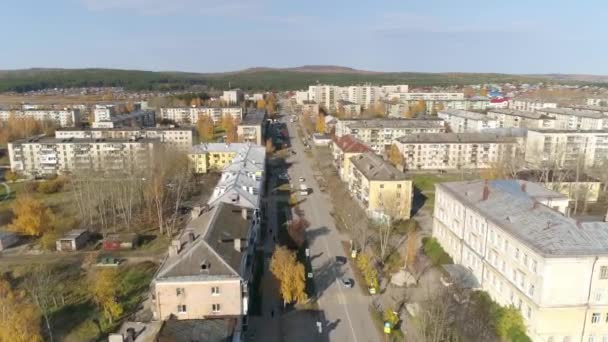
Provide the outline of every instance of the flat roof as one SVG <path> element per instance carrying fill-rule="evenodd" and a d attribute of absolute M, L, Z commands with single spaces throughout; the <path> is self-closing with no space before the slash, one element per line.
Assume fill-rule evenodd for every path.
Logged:
<path fill-rule="evenodd" d="M 82 132 L 93 131 L 192 131 L 195 129 L 191 127 L 120 127 L 102 128 L 98 127 L 96 128 L 92 127 L 88 128 L 68 127 L 56 129 L 56 132 L 68 131 L 69 132 L 77 132 L 84 131 Z"/>
<path fill-rule="evenodd" d="M 484 114 L 468 111 L 457 109 L 446 109 L 439 111 L 438 115 L 439 114 L 443 114 L 464 118 L 469 120 L 488 121 L 492 118 L 490 118 Z"/>
<path fill-rule="evenodd" d="M 566 115 L 573 116 L 590 118 L 597 119 L 603 119 L 606 117 L 601 113 L 591 111 L 579 110 L 575 110 L 568 108 L 543 108 L 541 109 L 537 109 L 538 112 L 542 112 L 547 113 L 559 115 Z"/>
<path fill-rule="evenodd" d="M 535 183 L 519 180 L 496 180 L 492 181 L 476 180 L 472 181 L 441 183 L 436 185 L 437 188 L 444 189 L 467 206 L 478 212 L 490 221 L 536 252 L 546 257 L 562 257 L 608 255 L 608 223 L 602 222 L 578 222 L 572 218 L 566 217 L 557 211 L 539 203 L 538 200 L 564 199 L 565 196 L 547 189 Z M 483 201 L 483 194 L 485 183 L 488 187 L 488 198 Z"/>
<path fill-rule="evenodd" d="M 81 143 L 85 144 L 96 143 L 130 143 L 153 142 L 157 142 L 160 140 L 156 138 L 151 138 L 141 137 L 136 139 L 126 138 L 76 138 L 72 137 L 68 138 L 64 138 L 48 137 L 45 136 L 41 137 L 34 137 L 25 139 L 21 139 L 10 142 L 10 144 L 66 144 Z"/>
<path fill-rule="evenodd" d="M 392 119 L 380 119 L 358 120 L 347 120 L 346 125 L 350 128 L 391 128 L 395 129 L 402 128 L 444 128 L 444 120 L 439 118 L 435 119 L 405 119 L 396 118 Z"/>
<path fill-rule="evenodd" d="M 558 129 L 548 129 L 532 128 L 528 128 L 528 131 L 532 131 L 540 133 L 545 133 L 549 134 L 554 133 L 575 134 L 608 134 L 608 129 L 596 130 L 580 130 Z"/>
<path fill-rule="evenodd" d="M 366 152 L 359 155 L 351 157 L 351 162 L 367 179 L 377 181 L 396 181 L 408 179 L 405 174 L 383 159 L 379 156 L 372 152 Z"/>
<path fill-rule="evenodd" d="M 515 143 L 516 139 L 512 137 L 503 136 L 491 133 L 482 133 L 472 132 L 470 133 L 429 133 L 411 134 L 395 139 L 401 143 L 409 144 L 424 143 Z"/>
<path fill-rule="evenodd" d="M 253 110 L 248 112 L 247 112 L 239 124 L 240 125 L 261 125 L 265 119 L 266 115 L 266 114 L 265 110 Z"/>
<path fill-rule="evenodd" d="M 487 111 L 489 112 L 487 113 L 496 113 L 513 116 L 521 117 L 531 119 L 544 119 L 555 120 L 554 118 L 538 112 L 532 112 L 522 111 L 510 109 L 491 109 Z"/>

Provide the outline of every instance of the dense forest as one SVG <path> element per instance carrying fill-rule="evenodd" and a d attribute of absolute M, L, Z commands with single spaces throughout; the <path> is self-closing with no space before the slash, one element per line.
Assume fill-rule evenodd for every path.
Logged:
<path fill-rule="evenodd" d="M 498 74 L 464 73 L 351 73 L 329 72 L 305 72 L 289 70 L 267 69 L 254 71 L 248 70 L 239 72 L 210 74 L 107 69 L 29 69 L 27 70 L 0 71 L 0 92 L 14 91 L 21 92 L 51 88 L 92 87 L 123 87 L 128 90 L 174 90 L 189 89 L 192 85 L 205 86 L 216 89 L 239 88 L 246 90 L 284 90 L 303 89 L 312 84 L 321 83 L 344 85 L 365 83 L 380 84 L 408 84 L 412 86 L 435 86 L 509 82 L 514 83 L 534 83 L 547 80 L 538 76 Z"/>

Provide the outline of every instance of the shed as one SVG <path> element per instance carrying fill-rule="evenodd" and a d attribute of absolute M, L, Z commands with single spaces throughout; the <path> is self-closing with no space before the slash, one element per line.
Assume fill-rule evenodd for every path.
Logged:
<path fill-rule="evenodd" d="M 16 244 L 19 240 L 19 238 L 17 234 L 10 232 L 4 231 L 0 231 L 0 251 L 2 251 Z"/>
<path fill-rule="evenodd" d="M 75 251 L 81 249 L 88 242 L 90 235 L 88 230 L 84 229 L 75 229 L 70 231 L 65 235 L 56 241 L 56 247 L 57 251 Z"/>
<path fill-rule="evenodd" d="M 110 234 L 104 238 L 103 243 L 103 249 L 107 250 L 132 249 L 138 246 L 139 240 L 139 235 L 135 233 L 120 233 L 118 234 Z"/>

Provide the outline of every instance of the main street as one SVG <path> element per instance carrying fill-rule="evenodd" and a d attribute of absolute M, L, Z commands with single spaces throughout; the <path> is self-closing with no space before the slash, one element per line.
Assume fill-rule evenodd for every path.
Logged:
<path fill-rule="evenodd" d="M 368 309 L 371 302 L 371 297 L 363 295 L 357 284 L 352 288 L 346 288 L 340 282 L 341 277 L 354 278 L 350 266 L 351 261 L 350 256 L 345 255 L 341 241 L 347 241 L 348 237 L 338 232 L 330 212 L 332 206 L 328 196 L 320 191 L 312 169 L 310 161 L 305 154 L 305 149 L 300 139 L 297 135 L 297 125 L 289 122 L 288 115 L 284 114 L 281 119 L 287 124 L 293 150 L 297 153 L 289 157 L 288 162 L 293 163 L 289 169 L 289 174 L 296 190 L 299 185 L 299 178 L 303 177 L 311 192 L 308 196 L 301 196 L 299 200 L 304 200 L 299 206 L 310 225 L 307 232 L 314 277 L 314 281 L 319 309 L 323 312 L 325 320 L 323 330 L 331 341 L 375 342 L 381 339 L 373 324 Z M 346 265 L 340 265 L 336 263 L 335 256 L 346 256 L 349 260 Z"/>

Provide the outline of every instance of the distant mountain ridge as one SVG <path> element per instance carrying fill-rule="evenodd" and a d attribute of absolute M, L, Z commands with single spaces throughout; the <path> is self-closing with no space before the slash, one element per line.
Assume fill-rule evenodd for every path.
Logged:
<path fill-rule="evenodd" d="M 189 89 L 193 86 L 204 86 L 217 89 L 225 89 L 229 87 L 237 87 L 247 90 L 283 90 L 304 89 L 313 84 L 319 83 L 343 85 L 367 83 L 376 84 L 408 84 L 412 86 L 435 86 L 498 83 L 527 83 L 550 82 L 575 83 L 608 83 L 608 76 L 595 75 L 553 74 L 522 75 L 494 73 L 464 73 L 454 72 L 436 73 L 414 72 L 379 72 L 332 65 L 306 65 L 297 67 L 278 68 L 266 67 L 255 67 L 239 71 L 215 73 L 205 73 L 170 71 L 150 71 L 95 68 L 79 69 L 36 68 L 17 70 L 0 70 L 0 92 L 10 91 L 23 92 L 51 88 L 88 87 L 121 86 L 129 90 L 178 90 Z"/>

